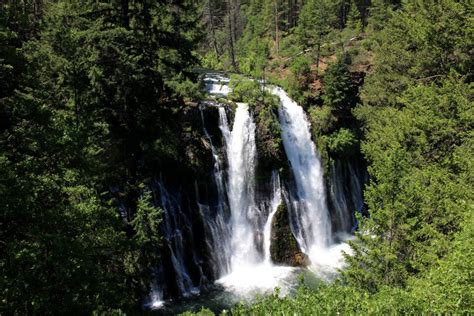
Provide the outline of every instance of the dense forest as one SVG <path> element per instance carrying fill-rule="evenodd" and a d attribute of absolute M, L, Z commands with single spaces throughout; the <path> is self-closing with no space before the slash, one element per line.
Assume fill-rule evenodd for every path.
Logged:
<path fill-rule="evenodd" d="M 0 268 L 1 274 L 0 315 L 51 314 L 133 314 L 143 312 L 144 303 L 161 271 L 156 262 L 172 262 L 163 231 L 168 215 L 157 201 L 156 188 L 163 177 L 175 185 L 183 179 L 186 192 L 204 191 L 201 182 L 188 179 L 206 179 L 206 170 L 212 170 L 209 149 L 201 142 L 202 125 L 197 103 L 210 97 L 203 90 L 202 71 L 219 71 L 230 76 L 230 100 L 218 100 L 233 107 L 237 101 L 251 104 L 255 120 L 259 166 L 256 175 L 257 182 L 275 170 L 287 173 L 279 124 L 275 117 L 279 102 L 261 86 L 280 86 L 303 108 L 311 124 L 311 136 L 321 156 L 325 175 L 340 162 L 359 157 L 369 174 L 364 190 L 364 208 L 355 213 L 350 249 L 345 255 L 346 265 L 333 282 L 302 283 L 293 295 L 282 297 L 278 293 L 230 307 L 230 314 L 272 315 L 448 313 L 459 314 L 474 312 L 474 200 L 474 107 L 473 103 L 474 5 L 470 0 L 142 0 L 8 0 L 0 2 Z M 197 235 L 206 233 L 206 225 L 193 222 Z M 212 268 L 202 264 L 205 275 L 213 275 Z M 193 249 L 204 247 L 196 236 Z M 198 313 L 213 314 L 208 308 Z"/>

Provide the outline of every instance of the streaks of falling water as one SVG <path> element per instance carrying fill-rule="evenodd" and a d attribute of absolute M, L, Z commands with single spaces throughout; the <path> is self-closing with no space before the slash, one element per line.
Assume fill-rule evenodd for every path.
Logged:
<path fill-rule="evenodd" d="M 157 182 L 161 204 L 164 211 L 163 215 L 164 233 L 165 241 L 170 253 L 172 265 L 175 272 L 176 283 L 182 296 L 187 296 L 199 292 L 198 288 L 194 285 L 189 273 L 185 260 L 185 256 L 192 256 L 192 262 L 197 266 L 199 265 L 194 252 L 187 249 L 185 249 L 185 242 L 184 235 L 185 231 L 192 234 L 192 225 L 188 217 L 183 211 L 179 202 L 174 197 L 169 194 L 162 181 L 161 180 Z"/>
<path fill-rule="evenodd" d="M 354 224 L 354 213 L 362 211 L 364 203 L 363 200 L 363 185 L 365 180 L 364 175 L 356 161 L 358 160 L 346 161 L 336 160 L 330 169 L 329 175 L 330 175 L 329 191 L 332 204 L 334 208 L 335 214 L 334 213 L 337 233 L 342 236 L 350 232 Z"/>
<path fill-rule="evenodd" d="M 244 299 L 252 299 L 256 293 L 272 292 L 275 287 L 279 286 L 285 295 L 294 284 L 287 279 L 292 279 L 293 268 L 289 267 L 274 266 L 270 260 L 269 248 L 271 232 L 271 218 L 267 218 L 265 227 L 259 227 L 269 212 L 272 217 L 281 201 L 280 183 L 277 172 L 273 172 L 273 195 L 270 203 L 262 201 L 261 205 L 270 205 L 272 209 L 265 213 L 257 207 L 255 201 L 255 182 L 254 177 L 256 162 L 255 125 L 252 120 L 247 104 L 238 103 L 232 130 L 230 133 L 224 126 L 221 128 L 226 141 L 228 165 L 228 195 L 231 212 L 231 246 L 232 252 L 230 273 L 222 277 L 217 282 L 223 285 L 227 290 Z M 264 229 L 264 256 L 258 251 L 257 246 L 256 232 Z"/>
<path fill-rule="evenodd" d="M 215 267 L 217 271 L 218 276 L 228 273 L 230 269 L 230 259 L 231 253 L 229 237 L 230 237 L 230 228 L 227 224 L 227 219 L 228 208 L 225 185 L 225 173 L 222 160 L 218 153 L 218 151 L 213 144 L 212 139 L 206 128 L 202 106 L 200 108 L 204 134 L 209 142 L 214 162 L 213 171 L 213 179 L 215 183 L 217 191 L 217 205 L 214 212 L 211 211 L 209 206 L 197 203 L 205 226 L 210 235 L 207 241 L 209 249 L 214 260 Z M 222 131 L 228 133 L 228 123 L 225 108 L 221 106 L 218 107 L 219 115 L 219 124 Z"/>
<path fill-rule="evenodd" d="M 221 278 L 218 282 L 229 288 L 248 293 L 258 289 L 270 290 L 284 283 L 293 268 L 273 266 L 270 259 L 271 222 L 281 201 L 281 188 L 277 172 L 273 172 L 273 195 L 269 197 L 259 197 L 261 205 L 266 205 L 267 210 L 257 207 L 255 192 L 255 169 L 257 162 L 255 138 L 255 126 L 247 104 L 238 103 L 231 132 L 224 107 L 219 107 L 219 124 L 224 140 L 225 157 L 227 158 L 227 178 L 225 173 L 223 159 L 213 145 L 211 137 L 204 128 L 204 133 L 210 144 L 214 160 L 214 179 L 218 193 L 218 212 L 211 212 L 208 205 L 199 205 L 200 214 L 212 240 L 208 241 L 209 248 L 213 249 Z M 289 98 L 281 88 L 271 88 L 271 92 L 280 98 L 279 117 L 285 151 L 290 162 L 296 184 L 296 207 L 290 208 L 290 213 L 293 231 L 302 250 L 308 253 L 312 261 L 317 263 L 317 268 L 325 266 L 338 266 L 340 257 L 340 250 L 344 245 L 331 245 L 331 224 L 326 203 L 326 195 L 320 158 L 312 141 L 308 121 L 302 108 Z M 188 226 L 187 216 L 182 216 L 179 207 L 165 205 L 168 198 L 161 188 L 161 198 L 165 211 L 165 233 L 176 274 L 177 282 L 183 294 L 192 292 L 194 287 L 185 266 L 182 234 L 176 223 L 178 216 L 181 225 Z M 209 93 L 218 96 L 226 96 L 229 92 L 227 78 L 217 75 L 207 79 L 206 88 Z M 259 251 L 257 246 L 258 232 L 263 230 L 263 256 Z M 230 209 L 230 218 L 224 215 Z"/>
<path fill-rule="evenodd" d="M 274 170 L 272 173 L 272 189 L 271 208 L 270 213 L 265 224 L 264 229 L 264 264 L 271 264 L 271 256 L 270 252 L 271 240 L 271 236 L 272 222 L 275 215 L 279 207 L 282 202 L 282 196 L 280 180 L 278 172 Z"/>
<path fill-rule="evenodd" d="M 295 102 L 280 88 L 276 87 L 271 90 L 273 94 L 280 98 L 281 104 L 279 111 L 279 118 L 285 151 L 290 162 L 292 171 L 295 179 L 300 207 L 293 216 L 296 224 L 294 228 L 296 237 L 301 248 L 312 257 L 312 254 L 317 257 L 317 252 L 328 247 L 331 242 L 331 224 L 328 212 L 321 160 L 311 139 L 311 135 L 308 121 L 303 109 Z"/>
<path fill-rule="evenodd" d="M 226 138 L 226 144 L 228 164 L 228 196 L 231 213 L 231 246 L 232 250 L 231 263 L 231 269 L 233 270 L 244 265 L 251 265 L 257 263 L 261 257 L 255 245 L 255 225 L 259 215 L 259 211 L 255 203 L 255 175 L 256 158 L 255 125 L 250 114 L 248 105 L 244 103 L 237 103 L 237 107 L 234 120 L 232 131 Z"/>

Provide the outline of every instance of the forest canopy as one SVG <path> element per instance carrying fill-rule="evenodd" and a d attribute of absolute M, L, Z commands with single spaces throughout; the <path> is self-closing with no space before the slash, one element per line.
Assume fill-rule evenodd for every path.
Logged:
<path fill-rule="evenodd" d="M 334 283 L 302 286 L 293 297 L 280 298 L 277 293 L 250 306 L 236 305 L 231 314 L 295 314 L 470 313 L 474 312 L 473 283 L 474 146 L 473 63 L 473 2 L 468 0 L 304 0 L 162 0 L 158 1 L 116 0 L 43 0 L 25 1 L 5 0 L 0 5 L 0 314 L 87 314 L 107 312 L 140 313 L 157 271 L 156 262 L 169 254 L 163 239 L 163 210 L 154 197 L 152 184 L 163 172 L 178 178 L 185 174 L 199 175 L 208 162 L 198 149 L 203 146 L 195 134 L 202 133 L 188 116 L 204 96 L 197 67 L 239 74 L 232 101 L 252 102 L 262 143 L 257 144 L 262 157 L 277 165 L 282 144 L 274 115 L 277 105 L 255 81 L 242 80 L 249 77 L 283 87 L 308 113 L 312 135 L 327 169 L 336 160 L 361 154 L 366 162 L 370 180 L 364 191 L 366 210 L 357 217 L 358 229 L 351 243 L 352 255 L 346 254 L 347 266 Z"/>

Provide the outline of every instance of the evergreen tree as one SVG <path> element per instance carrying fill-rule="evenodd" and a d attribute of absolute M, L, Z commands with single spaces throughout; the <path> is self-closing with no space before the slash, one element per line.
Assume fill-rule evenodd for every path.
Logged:
<path fill-rule="evenodd" d="M 164 135 L 173 121 L 171 109 L 183 106 L 182 98 L 196 91 L 190 69 L 196 61 L 192 51 L 199 34 L 193 2 L 168 3 L 161 2 L 119 1 L 60 1 L 48 4 L 47 11 L 39 14 L 43 28 L 39 28 L 36 19 L 31 20 L 31 33 L 20 18 L 32 16 L 38 7 L 27 4 L 19 12 L 16 5 L 2 4 L 2 8 L 15 8 L 12 14 L 0 9 L 0 40 L 7 44 L 0 47 L 0 64 L 5 71 L 0 77 L 1 128 L 0 133 L 0 206 L 2 210 L 1 230 L 2 314 L 55 314 L 100 312 L 112 309 L 137 310 L 143 297 L 147 295 L 158 250 L 159 211 L 152 211 L 148 197 L 140 198 L 140 183 L 146 181 L 153 172 L 152 168 L 145 170 L 144 158 L 153 157 L 154 145 L 165 137 L 167 145 L 172 141 Z M 125 216 L 118 212 L 119 205 L 125 206 Z M 144 229 L 153 234 L 144 241 Z"/>
<path fill-rule="evenodd" d="M 459 231 L 464 211 L 472 201 L 470 195 L 473 180 L 467 175 L 471 172 L 458 159 L 458 154 L 462 152 L 472 158 L 472 136 L 473 121 L 469 88 L 456 76 L 452 76 L 442 82 L 442 86 L 430 85 L 421 85 L 408 89 L 400 99 L 403 109 L 385 108 L 375 110 L 367 107 L 357 109 L 358 117 L 366 122 L 367 134 L 362 149 L 370 163 L 369 171 L 373 178 L 373 182 L 366 191 L 365 197 L 370 211 L 370 218 L 365 220 L 357 241 L 353 243 L 356 255 L 348 258 L 352 267 L 344 273 L 350 283 L 372 291 L 383 285 L 398 286 L 405 286 L 408 278 L 421 272 L 448 253 L 455 232 Z"/>
<path fill-rule="evenodd" d="M 317 65 L 317 69 L 319 69 L 319 64 L 321 56 L 321 51 L 322 47 L 325 42 L 325 36 L 330 32 L 332 27 L 337 24 L 336 23 L 335 5 L 330 1 L 324 0 L 308 0 L 302 8 L 299 18 L 298 26 L 296 30 L 299 40 L 303 47 L 304 48 L 311 48 Z"/>
<path fill-rule="evenodd" d="M 438 80 L 449 75 L 451 68 L 470 78 L 472 74 L 472 58 L 470 58 L 471 34 L 467 25 L 466 13 L 472 11 L 472 4 L 464 1 L 446 0 L 448 1 L 412 1 L 405 3 L 402 9 L 397 11 L 377 37 L 378 44 L 375 50 L 374 70 L 368 77 L 361 96 L 367 104 L 382 106 L 397 106 L 397 96 L 406 89 L 419 83 L 427 83 Z"/>
<path fill-rule="evenodd" d="M 346 63 L 343 56 L 340 56 L 334 63 L 330 65 L 324 74 L 324 93 L 322 97 L 325 105 L 338 110 L 349 109 L 355 105 L 354 98 L 352 94 L 352 79 Z"/>

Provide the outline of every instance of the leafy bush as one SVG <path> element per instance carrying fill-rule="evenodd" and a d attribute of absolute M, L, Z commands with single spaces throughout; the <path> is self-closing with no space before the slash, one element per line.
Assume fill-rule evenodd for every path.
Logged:
<path fill-rule="evenodd" d="M 332 109 L 328 106 L 324 106 L 320 107 L 314 107 L 310 108 L 309 113 L 312 124 L 313 130 L 318 134 L 322 133 L 326 133 L 333 130 L 334 126 L 336 123 L 336 119 L 332 112 Z"/>
<path fill-rule="evenodd" d="M 219 70 L 223 69 L 223 65 L 221 60 L 222 59 L 218 57 L 214 51 L 209 51 L 207 54 L 203 55 L 201 59 L 201 63 L 202 67 L 210 69 Z"/>
<path fill-rule="evenodd" d="M 262 89 L 260 85 L 257 81 L 248 79 L 242 76 L 232 76 L 231 80 L 229 85 L 232 91 L 229 95 L 230 100 L 239 102 L 252 103 L 252 101 L 258 100 L 263 94 Z"/>
<path fill-rule="evenodd" d="M 293 58 L 290 68 L 295 75 L 299 77 L 302 76 L 307 76 L 309 75 L 311 70 L 310 68 L 311 62 L 309 58 L 303 55 Z"/>
<path fill-rule="evenodd" d="M 344 109 L 351 106 L 353 100 L 351 100 L 352 80 L 347 64 L 345 62 L 347 55 L 338 58 L 337 61 L 330 65 L 324 75 L 324 86 L 322 99 L 323 99 L 325 105 L 329 106 L 336 109 Z"/>
<path fill-rule="evenodd" d="M 334 133 L 328 136 L 328 146 L 331 153 L 339 155 L 344 155 L 342 156 L 348 155 L 354 151 L 355 147 L 358 142 L 356 135 L 350 130 L 345 128 L 341 128 L 341 129 Z"/>

